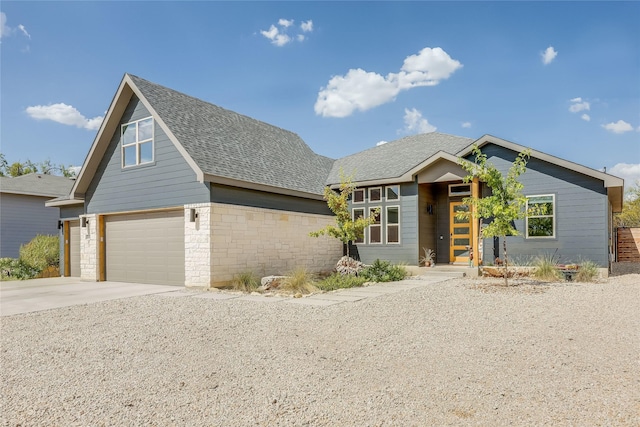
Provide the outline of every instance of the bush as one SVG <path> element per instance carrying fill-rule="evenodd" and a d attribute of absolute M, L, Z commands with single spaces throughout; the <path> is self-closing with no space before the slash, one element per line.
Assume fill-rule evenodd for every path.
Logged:
<path fill-rule="evenodd" d="M 541 280 L 548 281 L 553 281 L 564 280 L 562 273 L 558 269 L 556 260 L 553 255 L 547 254 L 537 256 L 533 263 L 535 267 L 534 276 L 535 277 Z"/>
<path fill-rule="evenodd" d="M 340 289 L 344 289 L 362 286 L 366 280 L 362 277 L 346 274 L 335 273 L 316 283 L 316 286 L 320 289 L 324 291 L 330 291 Z"/>
<path fill-rule="evenodd" d="M 20 247 L 20 260 L 24 263 L 38 270 L 38 273 L 50 266 L 59 266 L 59 259 L 60 255 L 59 246 L 59 237 L 54 235 L 37 235 L 28 243 Z"/>
<path fill-rule="evenodd" d="M 231 286 L 235 290 L 249 293 L 257 290 L 260 285 L 260 282 L 256 276 L 251 272 L 242 272 L 234 276 Z"/>
<path fill-rule="evenodd" d="M 41 271 L 19 259 L 7 258 L 2 258 L 0 261 L 0 280 L 23 280 L 35 278 Z"/>
<path fill-rule="evenodd" d="M 400 265 L 393 265 L 388 261 L 383 261 L 376 259 L 373 264 L 365 268 L 360 274 L 361 277 L 368 281 L 377 282 L 386 282 L 403 280 L 408 274 L 404 266 Z"/>
<path fill-rule="evenodd" d="M 298 268 L 288 274 L 278 289 L 286 292 L 306 294 L 314 292 L 318 289 L 315 285 L 315 280 L 314 275 L 310 273 L 304 268 Z"/>
<path fill-rule="evenodd" d="M 596 280 L 599 276 L 599 266 L 592 261 L 588 260 L 579 264 L 578 271 L 576 275 L 575 280 L 579 282 L 592 282 Z"/>

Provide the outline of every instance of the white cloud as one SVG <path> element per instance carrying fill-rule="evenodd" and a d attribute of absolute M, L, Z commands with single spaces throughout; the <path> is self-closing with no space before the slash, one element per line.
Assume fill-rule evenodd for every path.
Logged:
<path fill-rule="evenodd" d="M 261 30 L 260 34 L 271 41 L 271 43 L 279 47 L 283 46 L 295 40 L 302 42 L 307 38 L 302 34 L 296 34 L 292 35 L 288 34 L 289 29 L 292 28 L 295 21 L 282 18 L 278 20 L 277 26 L 272 24 L 268 30 Z M 301 32 L 311 32 L 313 28 L 313 24 L 311 20 L 304 22 L 300 25 Z"/>
<path fill-rule="evenodd" d="M 22 24 L 20 24 L 19 23 L 18 28 L 27 38 L 31 39 L 31 37 L 30 35 Z"/>
<path fill-rule="evenodd" d="M 589 115 L 585 113 L 586 114 L 582 114 L 581 119 L 585 121 L 590 121 L 591 119 Z"/>
<path fill-rule="evenodd" d="M 464 128 L 469 128 L 473 125 L 469 122 L 465 122 L 460 125 Z"/>
<path fill-rule="evenodd" d="M 619 163 L 608 169 L 607 168 L 607 173 L 625 179 L 625 187 L 628 188 L 634 185 L 636 181 L 640 180 L 640 164 Z"/>
<path fill-rule="evenodd" d="M 10 36 L 16 32 L 16 29 L 11 27 L 7 25 L 7 18 L 5 12 L 0 12 L 0 38 Z M 17 28 L 23 35 L 29 39 L 31 39 L 30 35 L 27 31 L 24 25 L 19 24 Z"/>
<path fill-rule="evenodd" d="M 429 133 L 434 132 L 437 128 L 429 123 L 427 119 L 423 118 L 422 113 L 418 110 L 414 108 L 410 110 L 405 108 L 405 113 L 404 118 L 405 128 L 402 130 L 406 133 Z"/>
<path fill-rule="evenodd" d="M 349 70 L 345 76 L 333 76 L 325 87 L 320 89 L 314 108 L 316 114 L 326 117 L 347 117 L 357 110 L 364 111 L 394 100 L 399 92 L 416 87 L 437 85 L 442 80 L 446 79 L 463 65 L 460 62 L 451 58 L 445 51 L 438 47 L 432 48 L 423 48 L 417 55 L 411 55 L 406 57 L 399 73 L 390 73 L 386 76 L 373 72 L 368 72 L 359 68 Z"/>
<path fill-rule="evenodd" d="M 381 140 L 381 142 L 380 140 L 377 144 L 376 142 L 376 146 L 378 146 L 388 143 L 388 141 Z"/>
<path fill-rule="evenodd" d="M 574 98 L 569 101 L 572 103 L 569 108 L 569 112 L 576 113 L 582 111 L 589 111 L 590 109 L 590 103 L 587 101 L 583 101 L 582 98 L 578 97 L 579 98 Z"/>
<path fill-rule="evenodd" d="M 549 46 L 541 55 L 543 63 L 543 64 L 547 65 L 551 63 L 556 57 L 558 53 L 552 46 Z"/>
<path fill-rule="evenodd" d="M 602 127 L 611 132 L 618 134 L 633 131 L 633 127 L 628 123 L 622 120 L 617 121 L 619 122 L 613 122 L 603 125 L 602 126 Z"/>
<path fill-rule="evenodd" d="M 41 105 L 27 107 L 26 111 L 29 116 L 37 120 L 51 120 L 59 123 L 89 130 L 98 130 L 104 117 L 100 116 L 90 119 L 88 119 L 72 106 L 60 103 L 45 106 Z"/>
<path fill-rule="evenodd" d="M 312 20 L 307 20 L 309 21 L 303 22 L 301 23 L 300 28 L 303 32 L 312 32 L 313 30 L 313 24 Z"/>

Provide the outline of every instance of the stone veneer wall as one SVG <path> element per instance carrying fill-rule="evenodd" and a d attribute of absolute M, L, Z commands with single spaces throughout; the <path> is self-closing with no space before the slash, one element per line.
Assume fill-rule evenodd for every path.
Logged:
<path fill-rule="evenodd" d="M 97 215 L 93 214 L 80 216 L 80 220 L 82 224 L 82 217 L 85 217 L 87 221 L 86 227 L 80 227 L 80 253 L 81 258 L 80 262 L 81 280 L 99 281 L 98 264 L 98 220 Z"/>
<path fill-rule="evenodd" d="M 192 287 L 209 287 L 211 283 L 212 266 L 211 261 L 211 242 L 212 238 L 211 227 L 211 206 L 208 202 L 203 204 L 195 204 L 185 205 L 184 210 L 184 224 L 185 260 L 185 286 Z M 195 209 L 197 216 L 195 222 L 190 222 L 190 209 Z"/>
<path fill-rule="evenodd" d="M 325 237 L 316 238 L 308 236 L 310 231 L 314 231 L 334 222 L 334 218 L 330 216 L 282 211 L 249 207 L 211 203 L 211 263 L 212 269 L 211 286 L 222 286 L 229 283 L 236 273 L 251 271 L 259 276 L 283 274 L 302 266 L 311 272 L 331 271 L 342 255 L 342 243 L 335 238 Z"/>

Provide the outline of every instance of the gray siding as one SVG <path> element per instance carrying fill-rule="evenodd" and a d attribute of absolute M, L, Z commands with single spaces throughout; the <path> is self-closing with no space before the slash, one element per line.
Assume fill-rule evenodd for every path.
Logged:
<path fill-rule="evenodd" d="M 22 244 L 26 244 L 38 234 L 53 235 L 58 235 L 57 223 L 59 216 L 59 208 L 45 207 L 45 202 L 52 197 L 42 197 L 2 193 L 0 197 L 0 257 L 18 258 L 19 254 L 19 249 Z"/>
<path fill-rule="evenodd" d="M 202 203 L 210 201 L 208 185 L 197 182 L 195 173 L 157 123 L 154 120 L 154 163 L 125 169 L 121 168 L 120 127 L 116 130 L 85 197 L 87 213 L 100 213 L 139 210 L 164 207 L 178 206 L 190 203 Z M 120 122 L 125 123 L 151 116 L 143 104 L 134 96 L 131 100 Z"/>
<path fill-rule="evenodd" d="M 383 244 L 357 244 L 358 253 L 362 262 L 369 264 L 378 259 L 385 260 L 395 263 L 403 263 L 417 266 L 419 254 L 418 214 L 417 210 L 418 202 L 418 185 L 414 183 L 400 185 L 400 200 L 387 201 L 385 196 L 381 202 L 368 202 L 368 191 L 365 191 L 365 204 L 351 204 L 351 208 L 364 207 L 367 214 L 371 207 L 381 207 L 382 217 L 382 226 Z M 386 229 L 387 221 L 385 208 L 389 206 L 400 206 L 400 244 L 386 244 Z"/>
<path fill-rule="evenodd" d="M 515 222 L 520 235 L 507 238 L 507 251 L 512 260 L 527 260 L 543 253 L 557 254 L 561 263 L 578 262 L 582 260 L 591 260 L 603 267 L 608 266 L 608 202 L 607 193 L 602 181 L 537 159 L 531 159 L 527 165 L 527 171 L 519 179 L 524 185 L 524 195 L 554 194 L 556 203 L 556 238 L 525 238 L 525 220 Z M 488 159 L 505 174 L 516 157 L 516 152 L 494 145 L 488 145 L 482 148 Z M 493 239 L 484 239 L 484 263 L 493 263 Z M 500 253 L 502 257 L 502 242 L 500 242 Z"/>
<path fill-rule="evenodd" d="M 327 206 L 326 202 L 322 200 L 314 200 L 272 193 L 215 184 L 211 184 L 211 202 L 280 210 L 305 213 L 328 215 L 333 215 Z"/>
<path fill-rule="evenodd" d="M 60 207 L 60 218 L 65 219 L 78 218 L 79 216 L 84 214 L 84 205 L 73 205 L 71 206 L 64 206 Z"/>

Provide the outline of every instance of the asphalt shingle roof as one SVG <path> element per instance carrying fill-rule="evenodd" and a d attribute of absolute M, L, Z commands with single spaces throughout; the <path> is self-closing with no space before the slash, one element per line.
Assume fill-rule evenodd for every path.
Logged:
<path fill-rule="evenodd" d="M 0 177 L 0 192 L 5 193 L 21 194 L 38 196 L 57 197 L 68 195 L 74 182 L 72 179 L 64 177 L 38 173 L 30 173 L 32 174 L 23 175 L 16 177 Z"/>
<path fill-rule="evenodd" d="M 133 75 L 128 75 L 187 152 L 205 174 L 315 194 L 322 194 L 325 182 L 334 160 L 314 153 L 297 134 L 237 113 L 148 81 Z"/>
<path fill-rule="evenodd" d="M 388 179 L 399 177 L 440 151 L 455 154 L 471 144 L 475 140 L 468 138 L 433 132 L 429 133 L 409 136 L 377 146 L 361 152 L 336 160 L 326 181 L 327 186 L 340 183 L 340 174 L 341 170 L 355 182 L 359 182 L 371 180 Z"/>

